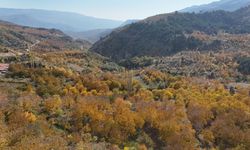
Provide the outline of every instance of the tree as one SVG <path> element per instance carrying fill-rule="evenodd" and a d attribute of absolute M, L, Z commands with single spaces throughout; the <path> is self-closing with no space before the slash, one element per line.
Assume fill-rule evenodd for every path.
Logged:
<path fill-rule="evenodd" d="M 44 101 L 44 107 L 46 111 L 51 112 L 55 112 L 60 109 L 61 109 L 62 105 L 62 101 L 60 97 L 61 96 L 55 95 L 53 97 L 48 99 Z"/>

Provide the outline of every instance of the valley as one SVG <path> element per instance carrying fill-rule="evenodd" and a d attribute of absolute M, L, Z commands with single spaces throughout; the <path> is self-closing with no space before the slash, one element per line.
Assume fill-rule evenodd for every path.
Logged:
<path fill-rule="evenodd" d="M 154 16 L 141 20 L 129 20 L 125 24 L 111 30 L 94 29 L 89 32 L 74 31 L 75 36 L 84 36 L 92 42 L 68 36 L 64 30 L 19 25 L 12 22 L 0 21 L 0 150 L 123 150 L 248 150 L 250 146 L 250 31 L 249 18 L 250 6 L 229 12 L 220 10 L 201 13 L 188 13 L 176 12 Z M 99 39 L 95 37 L 101 33 L 104 35 Z"/>

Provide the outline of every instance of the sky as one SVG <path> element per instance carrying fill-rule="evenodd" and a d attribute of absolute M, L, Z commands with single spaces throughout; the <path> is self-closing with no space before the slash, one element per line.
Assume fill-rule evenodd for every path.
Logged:
<path fill-rule="evenodd" d="M 206 4 L 217 0 L 0 0 L 0 7 L 5 8 L 11 8 L 34 9 L 38 9 L 55 10 L 73 12 L 79 13 L 84 15 L 102 18 L 117 20 L 137 19 L 141 19 L 158 14 L 171 12 L 185 8 L 194 5 Z"/>

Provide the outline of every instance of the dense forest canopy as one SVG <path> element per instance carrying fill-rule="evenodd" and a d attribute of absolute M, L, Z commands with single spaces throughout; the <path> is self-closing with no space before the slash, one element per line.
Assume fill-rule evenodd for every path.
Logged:
<path fill-rule="evenodd" d="M 243 73 L 244 74 L 250 75 L 250 58 L 248 57 L 243 57 L 245 58 L 241 58 L 239 61 L 239 68 L 238 66 L 239 71 Z"/>
<path fill-rule="evenodd" d="M 88 74 L 82 75 L 72 74 L 71 71 L 60 68 L 24 68 L 19 65 L 12 65 L 8 76 L 14 78 L 29 78 L 32 84 L 17 85 L 17 90 L 11 87 L 7 88 L 0 87 L 1 94 L 0 113 L 0 127 L 1 131 L 0 142 L 0 148 L 20 149 L 82 149 L 117 149 L 122 148 L 126 149 L 133 148 L 141 150 L 152 149 L 198 149 L 203 148 L 214 149 L 243 149 L 247 150 L 250 145 L 249 141 L 250 130 L 248 124 L 250 120 L 249 89 L 239 88 L 236 93 L 232 93 L 216 80 L 212 81 L 195 78 L 176 77 L 154 70 L 137 71 L 120 73 Z"/>

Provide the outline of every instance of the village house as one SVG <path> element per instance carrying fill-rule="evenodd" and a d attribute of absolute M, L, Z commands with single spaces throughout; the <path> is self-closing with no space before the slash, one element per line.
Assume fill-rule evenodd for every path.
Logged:
<path fill-rule="evenodd" d="M 8 71 L 9 67 L 9 64 L 0 64 L 0 75 L 4 74 Z"/>

